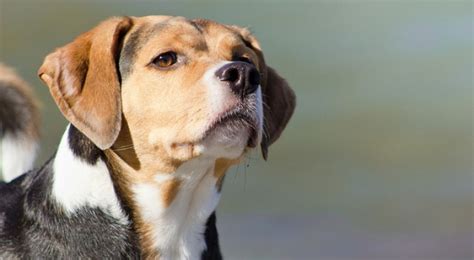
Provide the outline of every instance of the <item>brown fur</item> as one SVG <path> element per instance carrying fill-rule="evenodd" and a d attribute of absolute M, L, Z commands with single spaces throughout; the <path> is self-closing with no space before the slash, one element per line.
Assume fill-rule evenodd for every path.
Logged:
<path fill-rule="evenodd" d="M 42 80 L 46 82 L 54 99 L 61 111 L 70 122 L 96 144 L 100 149 L 107 149 L 113 144 L 120 130 L 121 123 L 120 102 L 120 91 L 118 74 L 116 70 L 116 63 L 117 53 L 121 47 L 121 38 L 133 26 L 130 19 L 115 18 L 103 22 L 93 30 L 81 35 L 73 42 L 47 56 L 38 73 Z"/>
<path fill-rule="evenodd" d="M 115 184 L 118 191 L 121 195 L 126 204 L 132 208 L 131 217 L 134 228 L 139 235 L 139 239 L 143 259 L 159 259 L 160 253 L 155 250 L 152 246 L 153 245 L 152 228 L 152 224 L 144 221 L 137 208 L 131 189 L 132 185 L 138 183 L 138 179 L 142 179 L 143 182 L 151 182 L 151 176 L 142 176 L 134 170 L 126 163 L 114 152 L 110 148 L 104 152 L 109 159 L 108 164 L 111 174 L 111 176 Z"/>
<path fill-rule="evenodd" d="M 179 189 L 181 182 L 180 180 L 171 179 L 162 184 L 161 185 L 161 199 L 163 200 L 165 207 L 169 207 L 169 206 L 176 196 L 179 190 Z"/>
<path fill-rule="evenodd" d="M 214 168 L 214 175 L 217 179 L 216 184 L 218 191 L 221 191 L 225 175 L 225 174 L 229 168 L 233 165 L 238 164 L 240 161 L 240 157 L 239 159 L 231 160 L 223 158 L 221 158 L 216 160 Z"/>
<path fill-rule="evenodd" d="M 261 145 L 265 158 L 268 146 L 278 138 L 293 112 L 295 97 L 287 83 L 266 65 L 258 42 L 247 30 L 234 26 L 227 26 L 206 20 L 187 20 L 181 17 L 150 16 L 146 17 L 113 18 L 103 23 L 47 57 L 39 72 L 41 78 L 46 82 L 55 100 L 65 117 L 105 152 L 114 182 L 126 203 L 132 210 L 132 219 L 139 236 L 145 258 L 159 257 L 159 252 L 152 248 L 151 224 L 144 221 L 136 204 L 131 188 L 134 184 L 145 183 L 160 185 L 153 179 L 158 174 L 172 175 L 181 164 L 201 155 L 196 146 L 203 138 L 205 131 L 214 117 L 206 101 L 206 85 L 200 80 L 205 72 L 220 62 L 231 60 L 236 56 L 244 56 L 254 62 L 262 76 L 262 88 L 265 105 L 264 111 L 266 132 Z M 173 70 L 157 68 L 150 62 L 159 54 L 170 50 L 184 54 L 188 57 L 178 69 Z M 120 81 L 116 67 L 119 49 L 133 41 L 139 41 L 139 47 L 130 60 L 133 64 L 126 64 L 128 75 Z M 162 200 L 167 207 L 173 203 L 181 185 L 181 180 L 173 178 L 160 186 Z M 216 186 L 220 189 L 226 170 L 239 161 L 220 158 L 215 163 Z M 239 99 L 230 95 L 226 101 L 229 108 L 238 103 Z"/>

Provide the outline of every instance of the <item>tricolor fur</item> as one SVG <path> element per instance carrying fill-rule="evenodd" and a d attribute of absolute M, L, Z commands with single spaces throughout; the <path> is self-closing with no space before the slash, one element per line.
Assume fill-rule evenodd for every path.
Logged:
<path fill-rule="evenodd" d="M 5 181 L 9 181 L 19 176 L 28 170 L 32 169 L 35 158 L 38 145 L 39 129 L 38 130 L 39 118 L 38 103 L 33 96 L 30 88 L 27 83 L 20 78 L 12 69 L 0 63 L 0 141 L 2 173 Z"/>
<path fill-rule="evenodd" d="M 38 74 L 49 88 L 54 100 L 63 114 L 70 122 L 55 156 L 41 168 L 0 187 L 0 215 L 0 258 L 53 257 L 179 259 L 221 259 L 215 215 L 226 170 L 259 144 L 266 159 L 268 146 L 278 138 L 291 116 L 295 105 L 295 97 L 287 83 L 271 68 L 266 65 L 258 41 L 244 28 L 219 24 L 208 20 L 188 20 L 181 17 L 150 16 L 146 17 L 123 17 L 109 19 L 47 56 Z"/>

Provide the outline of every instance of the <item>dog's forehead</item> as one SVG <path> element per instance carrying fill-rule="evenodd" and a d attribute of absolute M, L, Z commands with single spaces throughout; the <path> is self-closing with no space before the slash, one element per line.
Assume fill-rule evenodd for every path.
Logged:
<path fill-rule="evenodd" d="M 196 30 L 208 36 L 212 34 L 229 32 L 233 32 L 229 27 L 223 24 L 216 22 L 212 20 L 204 19 L 196 18 L 198 19 L 189 19 L 184 17 L 176 16 L 146 16 L 144 17 L 133 17 L 134 23 L 139 26 L 157 26 L 162 28 L 166 28 L 173 29 L 177 31 L 184 30 Z"/>
<path fill-rule="evenodd" d="M 139 47 L 150 45 L 154 46 L 162 44 L 168 44 L 181 45 L 186 48 L 207 49 L 202 45 L 210 45 L 210 51 L 216 47 L 223 47 L 216 44 L 224 40 L 229 43 L 222 46 L 234 45 L 239 43 L 241 39 L 237 32 L 230 27 L 210 20 L 202 19 L 195 19 L 191 20 L 183 17 L 161 16 L 145 16 L 147 17 L 134 18 L 134 28 L 126 38 L 124 47 L 137 51 Z"/>
<path fill-rule="evenodd" d="M 206 52 L 210 58 L 214 54 L 227 56 L 231 54 L 233 47 L 243 43 L 240 36 L 232 27 L 209 20 L 203 19 L 197 19 L 191 20 L 183 17 L 163 16 L 146 16 L 144 17 L 132 17 L 133 23 L 133 28 L 125 38 L 122 51 L 120 55 L 120 69 L 123 77 L 127 77 L 132 72 L 134 64 L 139 60 L 145 61 L 158 54 L 158 52 L 186 50 L 188 52 Z"/>

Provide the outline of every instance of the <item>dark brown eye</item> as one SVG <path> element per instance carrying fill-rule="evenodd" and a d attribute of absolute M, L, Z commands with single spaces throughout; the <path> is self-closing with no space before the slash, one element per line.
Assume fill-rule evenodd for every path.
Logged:
<path fill-rule="evenodd" d="M 177 62 L 177 55 L 175 52 L 169 51 L 170 52 L 166 52 L 159 55 L 153 60 L 153 63 L 157 66 L 163 68 L 169 67 Z"/>

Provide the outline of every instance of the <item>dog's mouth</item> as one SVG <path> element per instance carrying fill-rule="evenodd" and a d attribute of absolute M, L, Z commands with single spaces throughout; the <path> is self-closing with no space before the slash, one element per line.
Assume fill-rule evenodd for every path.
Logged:
<path fill-rule="evenodd" d="M 246 108 L 239 106 L 239 107 L 232 109 L 221 114 L 211 123 L 203 135 L 203 139 L 207 137 L 217 131 L 221 132 L 229 138 L 231 138 L 237 133 L 241 131 L 248 131 L 248 137 L 247 146 L 253 148 L 257 146 L 258 132 L 258 120 L 255 113 Z"/>

